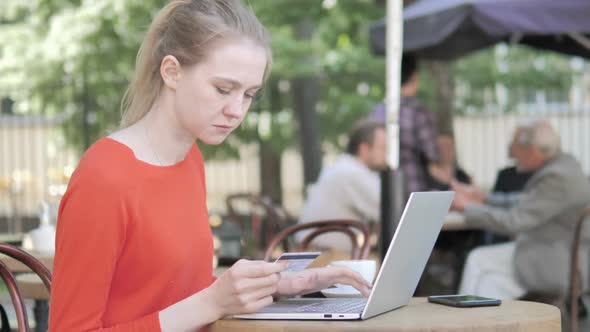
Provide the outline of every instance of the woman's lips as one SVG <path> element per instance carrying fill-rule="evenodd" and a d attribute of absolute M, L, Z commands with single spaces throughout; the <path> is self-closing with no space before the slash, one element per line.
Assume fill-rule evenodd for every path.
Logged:
<path fill-rule="evenodd" d="M 223 131 L 229 131 L 233 129 L 233 126 L 227 125 L 214 125 L 214 127 Z"/>

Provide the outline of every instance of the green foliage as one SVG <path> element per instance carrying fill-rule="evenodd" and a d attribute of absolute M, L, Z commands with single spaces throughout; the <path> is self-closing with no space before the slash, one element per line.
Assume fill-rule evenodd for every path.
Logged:
<path fill-rule="evenodd" d="M 575 78 L 582 75 L 585 64 L 582 60 L 578 59 L 582 66 L 577 69 L 572 68 L 572 57 L 567 56 L 552 52 L 541 51 L 518 45 L 499 45 L 495 47 L 483 50 L 455 62 L 453 67 L 457 91 L 456 96 L 457 112 L 461 113 L 477 111 L 490 104 L 501 104 L 504 112 L 516 112 L 516 104 L 534 101 L 536 91 L 544 91 L 555 102 L 567 102 L 567 96 Z M 499 91 L 504 91 L 503 97 L 499 96 Z"/>
<path fill-rule="evenodd" d="M 16 101 L 17 111 L 53 114 L 65 111 L 72 115 L 64 127 L 69 142 L 80 148 L 84 149 L 83 110 L 90 111 L 90 143 L 116 127 L 118 122 L 120 100 L 133 71 L 135 56 L 144 33 L 157 10 L 163 6 L 165 0 L 104 0 L 100 1 L 66 0 L 1 0 L 0 8 L 0 95 L 8 95 Z M 384 59 L 372 56 L 368 48 L 368 25 L 383 15 L 383 8 L 376 6 L 373 0 L 339 1 L 331 8 L 324 8 L 319 0 L 249 0 L 249 4 L 271 32 L 274 57 L 274 68 L 269 84 L 288 86 L 289 81 L 298 77 L 318 77 L 322 87 L 319 106 L 322 136 L 328 142 L 337 143 L 338 136 L 346 132 L 353 121 L 365 115 L 374 103 L 383 98 L 384 70 Z M 267 141 L 278 154 L 297 143 L 297 129 L 292 107 L 291 90 L 283 88 L 272 104 L 266 92 L 253 108 L 240 129 L 219 149 L 204 148 L 208 157 L 235 157 L 237 143 Z M 314 29 L 310 40 L 298 40 L 296 29 L 297 23 L 308 20 Z M 365 96 L 357 94 L 357 86 L 361 81 L 369 85 L 369 94 Z"/>
<path fill-rule="evenodd" d="M 142 0 L 128 1 L 108 0 L 102 1 L 38 0 L 18 5 L 14 4 L 13 11 L 21 13 L 15 22 L 0 25 L 0 72 L 4 73 L 0 81 L 0 91 L 14 99 L 19 112 L 41 112 L 46 114 L 69 113 L 71 118 L 63 125 L 68 142 L 84 150 L 82 110 L 88 110 L 89 133 L 90 143 L 117 126 L 121 96 L 132 72 L 136 52 L 144 31 L 149 24 L 150 18 L 160 5 L 162 1 L 146 1 Z M 14 42 L 18 40 L 27 42 Z"/>
<path fill-rule="evenodd" d="M 137 50 L 151 19 L 164 4 L 165 0 L 104 0 L 100 1 L 66 0 L 1 0 L 0 9 L 0 96 L 9 96 L 16 101 L 16 110 L 20 112 L 41 112 L 47 114 L 66 112 L 71 115 L 64 127 L 69 142 L 84 149 L 83 110 L 89 111 L 89 136 L 91 142 L 117 127 L 121 97 L 132 74 Z M 322 5 L 331 1 L 308 0 L 248 0 L 249 4 L 271 32 L 274 57 L 274 68 L 261 99 L 255 104 L 239 130 L 220 148 L 203 147 L 209 158 L 237 157 L 237 146 L 245 142 L 267 142 L 278 155 L 287 148 L 297 146 L 297 123 L 293 108 L 292 90 L 289 82 L 298 77 L 313 77 L 319 79 L 321 88 L 317 112 L 322 139 L 325 143 L 337 146 L 354 121 L 365 116 L 384 95 L 384 59 L 371 55 L 368 46 L 368 24 L 384 16 L 384 8 L 377 5 L 374 0 L 348 0 L 332 1 L 334 5 L 328 9 Z M 556 91 L 558 98 L 566 94 L 578 72 L 572 69 L 570 57 L 515 46 L 501 46 L 481 51 L 453 63 L 453 69 L 456 85 L 456 112 L 462 113 L 498 102 L 498 87 L 508 91 L 504 107 L 513 112 L 516 104 L 532 98 L 530 90 Z M 422 70 L 421 98 L 432 106 L 436 87 L 427 70 Z M 297 38 L 297 27 L 302 22 L 308 22 L 313 29 L 309 39 Z"/>
<path fill-rule="evenodd" d="M 312 0 L 251 0 L 250 3 L 262 22 L 269 28 L 272 38 L 275 63 L 271 82 L 287 81 L 299 77 L 319 77 L 321 86 L 320 99 L 317 108 L 320 131 L 324 142 L 333 145 L 339 146 L 340 137 L 347 133 L 353 122 L 365 116 L 377 102 L 384 98 L 384 59 L 372 55 L 369 49 L 368 34 L 368 26 L 383 15 L 383 8 L 375 5 L 374 0 L 338 1 L 332 8 L 323 8 L 322 1 Z M 297 133 L 297 128 L 293 128 L 295 121 L 292 112 L 292 102 L 289 91 L 282 91 L 280 99 L 281 109 L 268 111 L 272 116 L 273 135 L 259 138 L 272 142 L 277 152 L 294 145 L 297 140 L 292 136 Z M 296 37 L 296 24 L 306 20 L 312 25 L 313 33 L 309 40 L 301 40 Z M 366 86 L 367 95 L 357 93 L 359 84 Z M 261 103 L 259 110 L 268 110 L 269 102 Z"/>

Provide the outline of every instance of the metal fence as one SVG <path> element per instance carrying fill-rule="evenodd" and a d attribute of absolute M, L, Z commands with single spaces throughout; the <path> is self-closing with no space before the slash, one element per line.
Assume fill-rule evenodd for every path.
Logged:
<path fill-rule="evenodd" d="M 459 163 L 473 178 L 478 185 L 485 189 L 491 188 L 495 180 L 496 172 L 510 163 L 508 156 L 508 146 L 514 130 L 518 123 L 532 118 L 543 118 L 549 120 L 560 134 L 563 150 L 575 156 L 581 164 L 586 174 L 590 174 L 590 109 L 586 109 L 575 112 L 552 112 L 498 115 L 466 116 L 454 118 L 454 127 Z"/>
<path fill-rule="evenodd" d="M 60 129 L 60 123 L 65 120 L 63 116 L 49 117 L 38 115 L 26 115 L 0 114 L 0 217 L 9 223 L 0 226 L 11 232 L 22 232 L 22 221 L 37 215 L 41 200 L 56 204 L 64 189 L 68 178 L 77 162 L 78 158 L 77 154 L 68 147 Z"/>
<path fill-rule="evenodd" d="M 77 165 L 79 154 L 69 147 L 60 129 L 64 116 L 53 117 L 13 115 L 0 115 L 0 219 L 9 219 L 8 230 L 18 231 L 21 219 L 37 215 L 40 200 L 54 202 L 54 212 L 69 175 Z M 590 173 L 590 108 L 579 108 L 574 111 L 565 111 L 563 106 L 544 108 L 542 112 L 520 112 L 512 114 L 498 113 L 460 116 L 454 118 L 454 128 L 459 161 L 462 167 L 473 177 L 477 184 L 485 189 L 493 184 L 497 170 L 508 165 L 507 148 L 517 122 L 532 118 L 545 118 L 550 120 L 560 133 L 564 150 L 573 154 L 582 164 L 586 173 Z M 241 148 L 241 160 L 215 161 L 206 161 L 208 195 L 209 210 L 225 212 L 225 197 L 229 194 L 239 192 L 260 192 L 260 182 L 258 148 L 250 144 Z M 293 215 L 298 215 L 304 200 L 302 179 L 303 175 L 301 157 L 294 149 L 283 154 L 282 167 L 282 176 L 284 204 Z M 324 165 L 330 164 L 339 153 L 333 152 L 324 154 Z M 4 228 L 0 222 L 0 231 Z"/>

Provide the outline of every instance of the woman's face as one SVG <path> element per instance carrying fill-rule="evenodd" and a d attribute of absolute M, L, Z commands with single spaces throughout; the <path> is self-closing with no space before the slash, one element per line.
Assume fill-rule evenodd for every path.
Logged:
<path fill-rule="evenodd" d="M 203 61 L 192 66 L 181 68 L 174 95 L 174 107 L 177 120 L 181 127 L 195 138 L 208 144 L 221 144 L 231 132 L 238 127 L 244 118 L 256 94 L 263 82 L 264 73 L 267 62 L 267 54 L 264 48 L 247 39 L 235 39 L 216 42 Z"/>

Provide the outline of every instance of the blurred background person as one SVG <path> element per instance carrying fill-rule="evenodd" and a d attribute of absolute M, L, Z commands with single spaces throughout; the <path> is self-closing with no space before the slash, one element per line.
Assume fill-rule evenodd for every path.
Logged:
<path fill-rule="evenodd" d="M 308 196 L 303 208 L 299 222 L 303 223 L 315 221 L 337 219 L 345 219 L 366 222 L 378 222 L 380 214 L 380 180 L 378 172 L 386 167 L 386 137 L 384 124 L 376 121 L 362 121 L 351 130 L 346 150 L 334 163 L 323 169 L 317 182 L 309 187 Z M 342 241 L 347 237 L 342 234 L 328 234 L 317 237 L 313 242 L 318 247 L 329 249 L 349 250 L 349 241 Z M 297 240 L 303 239 L 309 232 L 298 232 Z"/>
<path fill-rule="evenodd" d="M 514 142 L 512 151 L 519 171 L 535 172 L 526 184 L 520 197 L 512 207 L 495 207 L 485 203 L 486 196 L 479 191 L 466 186 L 453 184 L 456 195 L 452 208 L 464 212 L 466 223 L 475 226 L 510 235 L 515 239 L 511 242 L 477 248 L 469 254 L 464 270 L 459 292 L 498 298 L 517 298 L 528 292 L 540 291 L 546 293 L 565 294 L 568 286 L 569 260 L 571 241 L 574 230 L 576 218 L 583 206 L 590 201 L 590 185 L 578 161 L 571 155 L 561 152 L 559 135 L 548 122 L 543 120 L 536 120 L 519 126 Z M 582 282 L 581 289 L 588 289 L 588 264 L 581 264 Z M 581 251 L 581 261 L 587 263 L 589 250 L 587 242 L 590 236 L 586 235 L 583 241 L 585 247 Z"/>
<path fill-rule="evenodd" d="M 514 196 L 513 199 L 507 199 L 514 202 L 516 198 L 524 188 L 526 183 L 534 173 L 531 171 L 526 171 L 518 168 L 516 164 L 502 169 L 498 171 L 492 191 L 493 193 L 502 194 L 509 196 Z M 519 134 L 520 129 L 517 128 L 514 134 L 509 147 L 509 158 L 514 160 L 515 156 L 514 152 L 516 144 L 516 140 Z M 506 204 L 511 204 L 507 202 Z"/>
<path fill-rule="evenodd" d="M 437 141 L 437 133 L 434 114 L 427 109 L 417 98 L 417 94 L 420 83 L 420 78 L 417 58 L 413 54 L 405 53 L 402 58 L 401 71 L 401 94 L 399 114 L 400 167 L 403 173 L 406 184 L 406 191 L 408 195 L 412 192 L 429 190 L 430 169 L 436 166 L 439 161 L 439 151 Z M 385 122 L 385 106 L 380 103 L 368 118 Z"/>
<path fill-rule="evenodd" d="M 510 207 L 516 203 L 527 182 L 533 174 L 533 172 L 520 169 L 515 164 L 501 169 L 498 172 L 491 192 L 486 199 L 487 204 L 497 206 Z M 486 244 L 505 242 L 511 239 L 507 236 L 488 231 L 483 234 L 483 243 Z M 508 151 L 508 155 L 511 160 L 514 160 L 514 151 L 516 142 L 520 129 L 516 128 L 510 143 Z"/>

